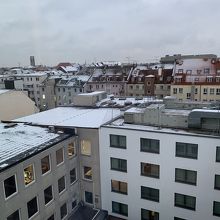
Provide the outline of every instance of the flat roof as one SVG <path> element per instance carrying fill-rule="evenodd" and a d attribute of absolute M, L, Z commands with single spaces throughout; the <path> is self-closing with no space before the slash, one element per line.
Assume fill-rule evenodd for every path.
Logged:
<path fill-rule="evenodd" d="M 13 120 L 19 122 L 27 122 L 39 125 L 55 126 L 60 127 L 67 127 L 98 128 L 102 125 L 110 121 L 116 117 L 120 116 L 120 110 L 115 108 L 96 108 L 76 107 L 59 107 L 53 109 L 35 114 L 17 119 Z"/>
<path fill-rule="evenodd" d="M 15 164 L 19 161 L 23 160 L 40 151 L 52 145 L 57 143 L 62 140 L 63 140 L 71 135 L 61 134 L 50 132 L 48 128 L 46 128 L 35 126 L 26 125 L 22 123 L 14 124 L 14 126 L 6 128 L 7 124 L 0 123 L 0 172 L 5 169 Z"/>

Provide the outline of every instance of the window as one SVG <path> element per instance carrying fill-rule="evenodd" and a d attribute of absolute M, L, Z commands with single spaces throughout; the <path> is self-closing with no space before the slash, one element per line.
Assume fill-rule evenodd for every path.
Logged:
<path fill-rule="evenodd" d="M 187 209 L 196 210 L 196 197 L 186 195 L 175 193 L 175 206 Z"/>
<path fill-rule="evenodd" d="M 112 192 L 115 192 L 123 194 L 127 194 L 127 183 L 125 182 L 123 182 L 115 180 L 111 180 L 111 188 Z"/>
<path fill-rule="evenodd" d="M 91 180 L 92 180 L 92 168 L 90 167 L 84 166 L 84 179 Z"/>
<path fill-rule="evenodd" d="M 193 74 L 192 73 L 192 70 L 186 70 L 186 74 L 189 75 Z"/>
<path fill-rule="evenodd" d="M 207 94 L 208 93 L 208 89 L 206 88 L 203 89 L 203 94 Z"/>
<path fill-rule="evenodd" d="M 210 95 L 213 95 L 215 90 L 214 88 L 210 88 Z"/>
<path fill-rule="evenodd" d="M 110 147 L 121 148 L 126 149 L 126 136 L 116 135 L 114 135 L 110 134 Z"/>
<path fill-rule="evenodd" d="M 181 74 L 183 73 L 183 69 L 178 69 L 178 73 L 182 73 Z"/>
<path fill-rule="evenodd" d="M 174 217 L 174 220 L 187 220 L 182 218 L 176 217 Z"/>
<path fill-rule="evenodd" d="M 159 220 L 159 213 L 154 211 L 143 209 L 141 209 L 141 220 Z"/>
<path fill-rule="evenodd" d="M 16 211 L 9 216 L 8 215 L 7 220 L 20 220 L 19 210 Z"/>
<path fill-rule="evenodd" d="M 217 88 L 216 91 L 216 95 L 220 95 L 220 89 Z"/>
<path fill-rule="evenodd" d="M 177 94 L 177 88 L 173 88 L 173 94 Z"/>
<path fill-rule="evenodd" d="M 54 214 L 50 216 L 47 220 L 54 220 Z"/>
<path fill-rule="evenodd" d="M 208 68 L 204 68 L 204 73 L 209 74 L 210 73 L 210 69 Z"/>
<path fill-rule="evenodd" d="M 64 191 L 65 189 L 65 177 L 64 176 L 59 179 L 58 180 L 58 192 L 60 193 Z"/>
<path fill-rule="evenodd" d="M 65 202 L 60 208 L 60 214 L 61 220 L 65 218 L 64 217 L 68 216 L 67 215 L 67 206 Z"/>
<path fill-rule="evenodd" d="M 191 97 L 191 93 L 187 93 L 187 99 L 190 99 Z"/>
<path fill-rule="evenodd" d="M 89 156 L 91 155 L 91 142 L 87 140 L 82 140 L 81 143 L 81 154 Z"/>
<path fill-rule="evenodd" d="M 216 216 L 220 216 L 220 202 L 214 201 L 213 204 L 213 215 Z"/>
<path fill-rule="evenodd" d="M 123 159 L 114 158 L 110 158 L 111 160 L 111 169 L 114 170 L 120 171 L 123 172 L 127 172 L 127 161 Z"/>
<path fill-rule="evenodd" d="M 75 143 L 69 143 L 68 146 L 68 154 L 69 158 L 70 158 L 75 155 L 76 151 L 75 153 Z"/>
<path fill-rule="evenodd" d="M 213 188 L 220 190 L 220 175 L 215 175 L 215 187 Z"/>
<path fill-rule="evenodd" d="M 72 201 L 72 209 L 74 209 L 77 205 L 77 200 L 73 200 L 75 201 Z"/>
<path fill-rule="evenodd" d="M 183 88 L 179 88 L 179 93 L 183 94 L 181 93 L 183 93 Z"/>
<path fill-rule="evenodd" d="M 198 88 L 195 88 L 194 93 L 197 94 L 198 94 Z"/>
<path fill-rule="evenodd" d="M 220 162 L 220 146 L 217 146 L 216 149 L 216 162 Z"/>
<path fill-rule="evenodd" d="M 180 142 L 176 142 L 176 157 L 182 157 L 194 159 L 197 159 L 198 155 L 198 144 L 184 143 Z"/>
<path fill-rule="evenodd" d="M 10 177 L 5 180 L 4 179 L 4 184 L 5 198 L 7 198 L 17 193 L 17 187 L 16 182 L 15 175 L 14 175 Z"/>
<path fill-rule="evenodd" d="M 85 202 L 92 204 L 93 204 L 93 193 L 91 192 L 85 191 Z"/>
<path fill-rule="evenodd" d="M 197 74 L 201 74 L 202 72 L 202 70 L 197 70 Z"/>
<path fill-rule="evenodd" d="M 76 180 L 76 170 L 74 167 L 71 171 L 70 169 L 70 184 L 74 183 Z"/>
<path fill-rule="evenodd" d="M 175 181 L 178 182 L 189 184 L 196 185 L 197 181 L 197 172 L 195 171 L 183 169 L 177 168 L 175 170 Z"/>
<path fill-rule="evenodd" d="M 144 152 L 155 153 L 159 154 L 159 144 L 160 144 L 159 140 L 153 139 L 149 139 L 141 138 L 140 140 L 140 144 L 141 148 L 140 146 L 141 149 L 140 150 Z"/>
<path fill-rule="evenodd" d="M 160 167 L 159 165 L 147 163 L 141 162 L 141 174 L 142 176 L 146 176 L 150 177 L 159 178 Z"/>
<path fill-rule="evenodd" d="M 28 218 L 30 218 L 35 215 L 38 211 L 37 197 L 35 197 L 27 203 L 28 214 Z"/>
<path fill-rule="evenodd" d="M 46 156 L 45 157 L 41 159 L 41 166 L 42 174 L 44 174 L 50 171 L 50 160 L 49 156 L 50 155 Z"/>
<path fill-rule="evenodd" d="M 63 92 L 65 92 L 65 88 L 63 88 Z"/>
<path fill-rule="evenodd" d="M 56 161 L 57 165 L 61 164 L 64 160 L 63 155 L 63 148 L 62 148 L 56 151 Z"/>
<path fill-rule="evenodd" d="M 156 189 L 148 187 L 141 186 L 141 198 L 144 199 L 153 201 L 158 202 L 159 202 L 159 189 Z"/>
<path fill-rule="evenodd" d="M 126 204 L 120 203 L 113 201 L 112 202 L 112 212 L 115 213 L 126 216 L 128 216 L 128 205 Z"/>
<path fill-rule="evenodd" d="M 25 185 L 27 185 L 33 182 L 35 178 L 34 175 L 34 169 L 33 165 L 30 165 L 24 169 L 24 181 Z"/>
<path fill-rule="evenodd" d="M 47 187 L 44 191 L 44 197 L 45 205 L 49 203 L 49 202 L 53 200 L 53 197 L 52 186 Z"/>

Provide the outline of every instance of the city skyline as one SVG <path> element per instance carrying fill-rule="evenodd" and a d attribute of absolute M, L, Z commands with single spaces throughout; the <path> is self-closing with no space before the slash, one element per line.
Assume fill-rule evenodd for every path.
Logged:
<path fill-rule="evenodd" d="M 217 54 L 220 49 L 218 44 L 219 32 L 216 27 L 215 22 L 219 19 L 218 6 L 220 6 L 220 2 L 216 0 L 209 1 L 205 0 L 193 0 L 189 1 L 169 0 L 165 2 L 160 0 L 151 1 L 141 0 L 134 1 L 130 0 L 108 1 L 102 1 L 98 0 L 90 1 L 86 0 L 82 2 L 66 0 L 65 2 L 55 2 L 51 0 L 46 0 L 30 1 L 26 0 L 18 1 L 16 0 L 12 2 L 3 2 L 1 6 L 0 21 L 0 32 L 1 36 L 0 49 L 2 52 L 0 58 L 0 66 L 25 66 L 29 65 L 29 56 L 34 55 L 36 60 L 36 64 L 55 65 L 60 62 L 65 61 L 80 63 L 90 63 L 102 60 L 111 60 L 124 62 L 128 61 L 141 62 L 149 62 L 158 60 L 158 58 L 167 54 L 173 54 L 177 53 L 186 54 L 212 53 Z"/>

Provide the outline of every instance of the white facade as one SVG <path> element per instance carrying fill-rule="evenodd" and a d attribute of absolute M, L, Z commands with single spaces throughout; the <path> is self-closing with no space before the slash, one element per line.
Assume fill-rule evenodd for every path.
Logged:
<path fill-rule="evenodd" d="M 108 210 L 109 214 L 114 216 L 132 220 L 141 219 L 141 209 L 155 211 L 159 213 L 159 219 L 166 220 L 171 220 L 175 217 L 193 220 L 213 220 L 220 218 L 213 215 L 213 201 L 220 201 L 220 191 L 214 189 L 215 174 L 220 174 L 220 163 L 216 163 L 216 146 L 220 145 L 219 137 L 203 136 L 185 132 L 161 129 L 150 127 L 134 125 L 125 125 L 113 126 L 110 125 L 101 127 L 100 136 L 100 157 L 101 179 L 102 208 Z M 190 159 L 175 156 L 176 152 L 176 142 L 180 142 L 198 144 L 198 159 Z M 175 168 L 179 168 L 197 171 L 197 185 L 192 185 L 175 182 Z M 196 204 L 195 211 L 183 208 L 176 207 L 174 204 L 174 193 L 179 193 L 196 197 Z M 160 154 L 140 152 L 140 138 L 145 138 L 156 139 L 160 141 Z M 140 164 L 142 162 L 160 165 L 159 179 L 150 177 L 142 176 Z M 159 189 L 159 202 L 141 199 L 141 186 L 144 186 Z M 110 134 L 126 136 L 126 149 L 123 149 L 110 147 Z M 119 158 L 127 160 L 127 172 L 122 172 L 111 170 L 110 159 L 111 158 Z M 128 186 L 128 191 L 127 195 L 116 193 L 111 191 L 111 180 L 115 180 L 127 182 Z M 112 213 L 112 201 L 114 201 L 128 205 L 128 217 Z"/>

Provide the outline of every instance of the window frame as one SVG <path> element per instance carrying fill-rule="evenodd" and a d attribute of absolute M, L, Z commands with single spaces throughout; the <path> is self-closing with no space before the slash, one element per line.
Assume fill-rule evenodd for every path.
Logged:
<path fill-rule="evenodd" d="M 148 163 L 144 162 L 140 162 L 141 175 L 140 173 L 140 175 L 145 177 L 149 177 L 153 178 L 160 179 L 160 165 L 156 164 Z M 141 171 L 143 171 L 143 165 L 147 165 L 146 166 L 150 165 L 151 168 L 151 165 L 157 167 L 158 169 L 158 175 L 151 174 L 153 173 L 151 171 L 149 174 L 145 174 Z"/>
<path fill-rule="evenodd" d="M 220 146 L 216 146 L 216 162 L 220 162 Z M 219 156 L 218 157 L 218 155 L 219 155 Z"/>
<path fill-rule="evenodd" d="M 177 207 L 186 209 L 196 211 L 196 197 L 194 196 L 188 195 L 177 193 L 175 193 L 174 196 L 174 206 Z M 182 196 L 184 200 L 184 205 L 186 203 L 186 199 L 187 197 L 192 198 L 194 199 L 194 203 L 195 207 L 193 208 L 189 207 L 189 206 L 177 204 L 176 201 L 177 200 L 176 197 L 178 195 Z"/>
<path fill-rule="evenodd" d="M 86 156 L 91 156 L 92 154 L 92 144 L 90 140 L 86 139 L 82 139 L 80 142 L 80 151 L 81 155 Z M 90 144 L 89 149 L 90 147 L 90 153 L 82 153 L 84 152 L 83 149 L 83 142 L 89 142 Z"/>
<path fill-rule="evenodd" d="M 128 208 L 128 204 L 120 203 L 121 202 L 112 201 L 112 208 L 112 213 L 114 213 L 124 216 L 128 216 Z M 119 205 L 119 212 L 117 212 L 117 211 L 113 209 L 114 205 L 113 204 L 115 204 Z M 127 212 L 125 213 L 121 211 L 123 210 L 122 206 L 123 206 L 127 207 L 126 210 L 127 208 Z"/>
<path fill-rule="evenodd" d="M 92 171 L 93 171 L 92 167 L 87 166 L 83 166 L 83 178 L 84 180 L 93 181 L 93 172 Z M 86 178 L 85 175 L 85 168 L 91 168 L 91 173 L 92 173 L 91 176 L 91 180 L 90 178 Z M 86 174 L 88 172 L 87 170 Z"/>
<path fill-rule="evenodd" d="M 141 209 L 141 220 L 149 220 L 152 218 L 145 219 L 143 216 L 143 212 L 145 211 L 155 213 L 157 216 L 156 215 L 155 220 L 159 220 L 159 212 L 146 209 L 142 208 Z"/>
<path fill-rule="evenodd" d="M 198 144 L 189 143 L 181 142 L 176 142 L 175 155 L 177 157 L 184 158 L 193 159 L 197 160 L 198 158 Z M 194 145 L 196 148 L 197 153 L 196 151 L 196 157 L 194 156 L 190 156 L 189 152 L 188 154 L 189 149 L 188 149 L 190 145 Z M 178 144 L 182 144 L 186 145 L 184 147 L 184 155 L 181 155 L 177 153 Z"/>
<path fill-rule="evenodd" d="M 42 158 L 41 159 L 41 175 L 43 176 L 51 172 L 51 158 L 49 153 L 48 155 L 47 155 Z M 47 156 L 49 159 L 49 167 L 50 169 L 44 173 L 43 174 L 42 165 L 42 159 L 46 158 Z"/>
<path fill-rule="evenodd" d="M 60 148 L 57 150 L 56 151 L 56 165 L 57 167 L 63 164 L 64 162 L 64 148 L 62 148 L 64 147 Z M 59 151 L 62 150 L 62 156 L 63 160 L 59 163 L 57 161 L 57 152 Z"/>
<path fill-rule="evenodd" d="M 85 203 L 90 204 L 90 205 L 94 204 L 94 199 L 93 192 L 90 192 L 85 190 L 84 193 L 84 199 Z M 86 200 L 86 193 L 91 193 L 92 197 L 92 203 L 91 203 L 87 201 Z"/>
<path fill-rule="evenodd" d="M 215 178 L 214 187 L 215 190 L 220 190 L 220 176 L 219 174 L 215 174 Z M 219 178 L 219 185 L 218 183 L 219 186 L 216 186 L 216 184 L 217 180 L 215 179 Z"/>
<path fill-rule="evenodd" d="M 156 139 L 148 138 L 142 138 L 141 136 L 140 141 L 140 151 L 143 152 L 149 153 L 160 154 L 160 140 Z M 143 141 L 149 141 L 150 143 L 148 147 L 144 149 L 143 148 Z M 155 142 L 158 146 L 157 145 L 158 150 L 155 150 L 155 147 L 154 150 L 152 150 L 153 146 L 152 148 L 152 143 Z"/>
<path fill-rule="evenodd" d="M 218 214 L 217 215 L 214 211 L 215 211 L 215 205 L 216 203 L 219 204 L 220 207 L 220 202 L 218 201 L 213 201 L 213 212 L 213 216 L 217 216 L 220 217 L 220 213 Z"/>
<path fill-rule="evenodd" d="M 110 147 L 114 148 L 123 149 L 127 149 L 127 137 L 125 135 L 121 135 L 111 134 L 109 136 L 110 140 L 109 138 L 110 142 Z M 122 138 L 126 139 L 124 140 L 125 142 L 125 146 L 121 145 L 120 144 L 121 141 L 119 140 Z M 116 143 L 117 141 L 117 145 L 115 145 L 111 142 L 113 142 L 112 139 L 112 138 L 116 138 L 117 139 Z"/>
<path fill-rule="evenodd" d="M 33 174 L 34 180 L 28 184 L 25 184 L 25 176 L 24 179 L 24 183 L 25 187 L 27 187 L 31 185 L 36 181 L 35 170 L 34 163 L 29 165 L 25 167 L 24 166 L 23 173 L 24 175 L 24 170 L 30 166 L 32 165 L 33 167 Z"/>
<path fill-rule="evenodd" d="M 35 197 L 28 201 L 27 204 L 27 208 L 28 220 L 32 219 L 37 215 L 39 214 L 39 205 L 38 198 L 36 195 Z M 28 209 L 28 203 L 34 199 L 35 198 L 36 198 L 37 208 L 37 212 L 35 213 L 30 217 L 29 218 Z"/>
<path fill-rule="evenodd" d="M 61 220 L 65 219 L 68 215 L 68 207 L 66 202 L 64 202 L 60 207 L 60 218 Z M 61 209 L 65 204 L 66 208 L 66 216 L 65 214 L 62 218 L 61 215 Z"/>
<path fill-rule="evenodd" d="M 69 171 L 70 178 L 70 185 L 73 185 L 77 180 L 77 169 L 75 167 L 73 168 Z M 73 170 L 75 170 L 75 181 L 71 182 L 71 176 L 70 172 Z"/>
<path fill-rule="evenodd" d="M 68 143 L 67 150 L 68 158 L 70 159 L 76 156 L 76 150 L 75 141 L 74 141 L 70 143 Z M 73 152 L 75 152 L 71 155 L 69 155 L 69 149 L 73 149 Z M 68 147 L 72 144 L 74 146 L 71 148 Z"/>
<path fill-rule="evenodd" d="M 147 200 L 155 202 L 158 202 L 159 204 L 160 200 L 160 190 L 155 188 L 143 186 L 141 186 L 141 199 Z M 143 189 L 150 190 L 147 192 L 151 192 L 149 194 L 149 197 L 145 197 L 142 195 Z M 156 191 L 158 195 L 157 198 L 153 198 L 153 196 L 151 195 L 154 190 L 155 193 Z"/>
<path fill-rule="evenodd" d="M 128 183 L 126 182 L 121 181 L 117 180 L 115 180 L 111 179 L 111 192 L 117 193 L 125 195 L 128 195 Z M 113 181 L 116 181 L 118 185 L 119 190 L 114 190 L 113 187 Z M 124 192 L 120 190 L 121 188 L 121 184 L 125 184 L 124 183 L 126 184 L 126 192 Z"/>
<path fill-rule="evenodd" d="M 184 169 L 180 168 L 175 168 L 175 182 L 187 184 L 191 185 L 195 185 L 196 187 L 197 183 L 197 171 Z M 191 172 L 195 173 L 195 181 L 196 179 L 195 183 L 191 182 L 187 181 L 189 182 L 186 181 L 187 177 L 187 176 L 189 172 Z M 180 170 L 184 172 L 184 180 L 182 181 L 178 179 L 177 178 L 177 171 Z"/>
<path fill-rule="evenodd" d="M 57 180 L 58 186 L 58 194 L 61 195 L 66 189 L 66 179 L 65 175 L 61 177 Z M 64 178 L 64 189 L 61 191 L 59 191 L 59 180 L 61 179 Z"/>
<path fill-rule="evenodd" d="M 44 189 L 44 205 L 47 206 L 53 202 L 54 198 L 53 185 L 50 185 Z M 48 202 L 46 204 L 45 197 L 45 190 L 49 188 L 50 187 L 51 187 L 52 197 L 52 199 Z"/>
<path fill-rule="evenodd" d="M 17 212 L 18 212 L 18 214 L 19 220 L 21 220 L 20 209 L 18 209 L 16 210 L 8 216 L 7 216 L 7 220 L 11 220 L 9 219 L 8 219 L 10 216 Z M 12 220 L 14 219 L 10 219 Z"/>
<path fill-rule="evenodd" d="M 127 160 L 125 159 L 118 158 L 110 157 L 110 169 L 115 171 L 124 172 L 122 173 L 127 173 Z M 112 165 L 112 160 L 117 160 L 119 164 L 119 166 L 117 167 L 122 167 L 121 164 L 122 166 L 122 162 L 126 162 L 126 170 L 120 168 L 113 168 Z"/>
<path fill-rule="evenodd" d="M 4 197 L 6 201 L 14 196 L 18 193 L 18 187 L 16 174 L 14 174 L 10 176 L 3 180 L 3 184 L 1 185 L 3 185 Z M 5 180 L 9 179 L 11 177 L 14 176 L 15 180 L 15 185 L 16 191 L 12 194 L 7 197 L 6 198 L 5 185 Z"/>

